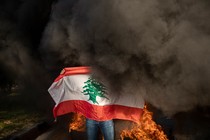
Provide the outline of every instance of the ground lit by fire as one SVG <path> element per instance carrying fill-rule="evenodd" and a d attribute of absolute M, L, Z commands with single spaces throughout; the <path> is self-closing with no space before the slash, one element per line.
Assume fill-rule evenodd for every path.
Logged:
<path fill-rule="evenodd" d="M 122 140 L 126 139 L 139 140 L 168 140 L 167 136 L 165 134 L 160 125 L 156 124 L 152 117 L 153 117 L 153 113 L 148 110 L 145 105 L 142 116 L 139 120 L 139 124 L 135 123 L 132 124 L 132 128 L 128 128 L 121 131 L 120 138 Z M 74 114 L 72 121 L 69 126 L 69 132 L 74 131 L 85 131 L 86 127 L 85 126 L 85 117 L 80 114 Z"/>

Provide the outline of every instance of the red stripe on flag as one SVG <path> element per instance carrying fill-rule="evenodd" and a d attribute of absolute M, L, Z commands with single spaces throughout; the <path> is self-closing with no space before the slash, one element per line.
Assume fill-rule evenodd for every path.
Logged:
<path fill-rule="evenodd" d="M 54 82 L 58 81 L 64 77 L 66 76 L 80 74 L 89 74 L 91 70 L 90 71 L 90 67 L 84 66 L 80 66 L 82 67 L 68 67 L 63 69 L 60 74 L 54 81 Z"/>
<path fill-rule="evenodd" d="M 101 121 L 103 121 L 113 119 L 120 119 L 133 121 L 137 123 L 139 123 L 140 118 L 143 112 L 143 109 L 141 108 L 130 107 L 126 106 L 118 105 L 112 105 L 100 106 L 91 104 L 86 101 L 78 100 L 68 100 L 70 101 L 65 101 L 58 104 L 59 105 L 55 107 L 53 111 L 55 119 L 58 116 L 66 114 L 71 112 L 80 113 L 81 113 L 86 117 L 90 119 Z"/>

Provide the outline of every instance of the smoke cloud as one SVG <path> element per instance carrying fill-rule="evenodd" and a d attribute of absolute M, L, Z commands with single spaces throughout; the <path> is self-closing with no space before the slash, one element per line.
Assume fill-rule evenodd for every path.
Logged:
<path fill-rule="evenodd" d="M 209 106 L 210 100 L 209 96 L 210 68 L 210 58 L 209 54 L 210 50 L 209 32 L 210 30 L 209 21 L 210 17 L 209 2 L 204 0 L 200 1 L 186 0 L 182 1 L 176 0 L 154 0 L 150 1 L 138 0 L 125 1 L 119 0 L 108 0 L 104 1 L 90 0 L 89 1 L 83 0 L 78 1 L 60 0 L 55 6 L 50 20 L 43 36 L 41 49 L 45 54 L 49 67 L 57 62 L 62 60 L 64 64 L 72 66 L 77 65 L 88 65 L 92 66 L 96 77 L 105 82 L 118 94 L 122 93 L 137 94 L 156 107 L 162 110 L 166 115 L 172 115 L 180 111 L 186 111 L 198 106 Z M 57 58 L 51 58 L 56 54 Z"/>
<path fill-rule="evenodd" d="M 208 108 L 210 104 L 210 46 L 210 8 L 209 10 L 210 2 L 206 0 L 139 0 L 108 0 L 104 1 L 92 0 L 59 0 L 56 2 L 52 0 L 2 0 L 0 3 L 0 52 L 1 76 L 8 80 L 17 80 L 25 84 L 30 90 L 33 85 L 34 92 L 41 89 L 39 92 L 45 92 L 52 80 L 48 76 L 49 72 L 56 74 L 64 67 L 70 66 L 89 65 L 93 68 L 94 76 L 108 85 L 113 90 L 113 94 L 128 94 L 143 98 L 150 104 L 159 109 L 166 115 L 171 116 L 177 115 L 178 120 L 178 124 L 182 122 L 183 114 L 179 116 L 179 112 L 189 111 L 197 107 Z M 205 116 L 208 111 L 205 110 L 192 112 L 192 117 L 197 113 L 204 114 L 202 118 L 209 118 L 209 114 Z M 40 77 L 47 78 L 38 83 Z M 180 139 L 187 139 L 187 137 L 180 135 Z M 192 126 L 195 130 L 200 123 Z M 195 121 L 188 117 L 184 117 L 191 121 L 187 123 Z M 33 97 L 38 98 L 35 93 Z"/>
<path fill-rule="evenodd" d="M 48 69 L 55 69 L 55 66 L 67 66 L 88 65 L 92 67 L 94 76 L 107 85 L 116 94 L 129 94 L 138 98 L 144 98 L 146 102 L 158 109 L 167 116 L 173 116 L 175 123 L 175 128 L 174 132 L 177 138 L 181 140 L 196 139 L 205 139 L 209 137 L 209 130 L 208 126 L 210 98 L 210 90 L 209 86 L 210 82 L 210 23 L 210 12 L 209 8 L 210 4 L 207 0 L 202 0 L 198 1 L 192 0 L 152 0 L 148 1 L 144 0 L 108 0 L 104 1 L 90 0 L 60 0 L 54 6 L 49 22 L 45 29 L 40 48 L 43 58 Z M 161 126 L 168 125 L 172 122 L 166 120 Z"/>
<path fill-rule="evenodd" d="M 1 80 L 0 85 L 0 94 L 5 93 L 3 89 L 5 88 L 9 89 L 8 94 L 11 94 L 11 87 L 18 87 L 19 91 L 21 95 L 18 94 L 18 96 L 23 96 L 16 103 L 27 106 L 34 107 L 40 106 L 41 100 L 47 100 L 48 96 L 47 94 L 42 94 L 46 92 L 46 85 L 50 85 L 47 83 L 49 82 L 47 73 L 42 62 L 41 63 L 40 55 L 38 50 L 41 34 L 45 26 L 46 21 L 48 21 L 48 17 L 47 13 L 50 13 L 51 8 L 51 4 L 49 0 L 40 1 L 34 0 L 27 1 L 9 0 L 1 0 L 0 5 L 0 66 L 0 76 Z M 40 102 L 38 104 L 36 100 L 40 98 Z M 43 107 L 42 109 L 47 109 Z M 39 79 L 42 78 L 42 80 Z"/>

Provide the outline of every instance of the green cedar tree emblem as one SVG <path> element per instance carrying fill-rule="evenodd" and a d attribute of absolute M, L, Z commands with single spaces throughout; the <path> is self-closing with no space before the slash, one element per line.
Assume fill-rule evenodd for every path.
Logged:
<path fill-rule="evenodd" d="M 109 99 L 104 95 L 106 94 L 104 85 L 103 85 L 95 80 L 96 79 L 88 78 L 88 79 L 85 83 L 84 81 L 85 85 L 83 88 L 83 91 L 84 95 L 89 95 L 89 97 L 88 102 L 89 100 L 92 101 L 95 105 L 96 103 L 99 104 L 97 101 L 96 97 L 98 96 L 104 98 Z"/>

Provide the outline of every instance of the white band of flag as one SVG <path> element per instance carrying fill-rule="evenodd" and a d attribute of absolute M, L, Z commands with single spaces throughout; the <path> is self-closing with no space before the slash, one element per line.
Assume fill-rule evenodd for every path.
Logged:
<path fill-rule="evenodd" d="M 103 121 L 113 119 L 120 119 L 133 121 L 138 123 L 143 111 L 144 105 L 144 100 L 141 98 L 126 94 L 117 94 L 119 93 L 112 94 L 104 87 L 99 83 L 92 79 L 90 75 L 91 71 L 89 67 L 71 67 L 69 68 L 64 68 L 60 75 L 57 77 L 48 90 L 51 96 L 56 104 L 53 110 L 54 116 L 55 117 L 66 114 L 72 112 L 79 113 L 83 114 L 87 118 L 99 121 Z"/>

